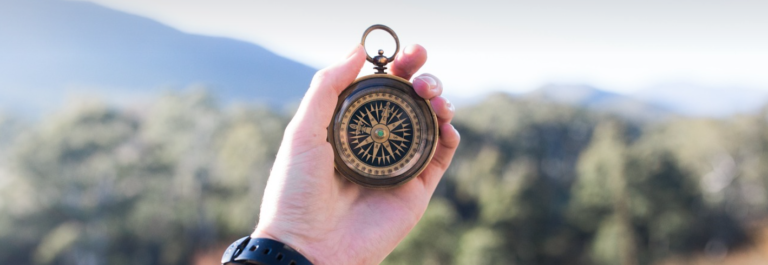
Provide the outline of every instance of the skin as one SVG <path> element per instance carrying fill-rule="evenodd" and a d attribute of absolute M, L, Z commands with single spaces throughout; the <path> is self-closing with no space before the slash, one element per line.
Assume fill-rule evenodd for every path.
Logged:
<path fill-rule="evenodd" d="M 252 237 L 271 238 L 282 242 L 297 250 L 315 264 L 378 264 L 397 246 L 421 218 L 437 185 L 451 161 L 460 141 L 460 135 L 450 123 L 455 109 L 448 100 L 440 96 L 442 92 L 442 83 L 435 77 L 427 73 L 412 79 L 415 91 L 422 97 L 429 99 L 438 117 L 440 134 L 435 155 L 428 166 L 419 176 L 394 189 L 378 190 L 364 188 L 349 181 L 335 171 L 332 146 L 327 141 L 326 129 L 331 119 L 340 93 L 353 82 L 365 63 L 365 50 L 359 44 L 340 62 L 317 72 L 297 112 L 287 127 L 267 184 L 261 208 L 260 219 Z M 391 73 L 408 80 L 425 64 L 427 57 L 426 50 L 417 44 L 404 49 L 390 67 Z"/>

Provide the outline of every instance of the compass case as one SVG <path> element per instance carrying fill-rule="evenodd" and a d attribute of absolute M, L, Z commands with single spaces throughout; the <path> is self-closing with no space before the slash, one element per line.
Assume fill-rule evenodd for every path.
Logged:
<path fill-rule="evenodd" d="M 358 79 L 343 91 L 339 97 L 332 121 L 328 129 L 329 141 L 333 147 L 335 167 L 339 173 L 354 183 L 371 188 L 388 188 L 401 185 L 421 173 L 426 167 L 434 155 L 438 137 L 437 118 L 428 99 L 422 98 L 416 94 L 411 83 L 403 78 L 387 74 L 375 74 Z"/>

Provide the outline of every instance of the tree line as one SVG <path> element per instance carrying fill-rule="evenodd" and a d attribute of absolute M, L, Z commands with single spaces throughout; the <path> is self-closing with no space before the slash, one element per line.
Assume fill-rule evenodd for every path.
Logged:
<path fill-rule="evenodd" d="M 768 144 L 768 110 L 724 119 L 673 117 L 653 122 L 638 122 L 616 115 L 533 99 L 495 95 L 480 103 L 459 109 L 454 122 L 463 139 L 453 163 L 442 180 L 423 219 L 383 264 L 653 264 L 671 257 L 736 249 L 751 243 L 750 223 L 763 219 L 768 208 L 766 148 Z M 95 102 L 72 105 L 55 114 L 33 122 L 0 115 L 0 247 L 0 260 L 10 264 L 188 264 L 199 251 L 218 247 L 250 232 L 256 223 L 262 192 L 291 112 L 254 105 L 224 106 L 204 91 L 166 93 L 145 107 L 117 107 Z"/>

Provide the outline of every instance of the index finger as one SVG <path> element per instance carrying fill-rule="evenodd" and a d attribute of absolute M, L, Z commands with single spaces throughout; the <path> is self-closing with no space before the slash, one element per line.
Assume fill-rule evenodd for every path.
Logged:
<path fill-rule="evenodd" d="M 403 78 L 409 81 L 413 75 L 424 65 L 427 59 L 427 53 L 425 48 L 418 44 L 408 45 L 410 46 L 405 47 L 401 53 L 397 55 L 391 67 L 391 72 L 392 74 Z"/>

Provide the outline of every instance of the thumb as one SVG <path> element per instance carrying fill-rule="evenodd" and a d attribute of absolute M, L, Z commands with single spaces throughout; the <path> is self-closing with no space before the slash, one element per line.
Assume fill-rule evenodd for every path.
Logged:
<path fill-rule="evenodd" d="M 314 76 L 309 88 L 287 130 L 286 134 L 299 132 L 303 135 L 308 137 L 312 144 L 322 143 L 326 143 L 326 129 L 330 122 L 337 103 L 338 97 L 341 92 L 354 81 L 361 69 L 365 61 L 366 55 L 362 45 L 358 44 L 347 56 L 343 61 L 318 71 Z"/>

